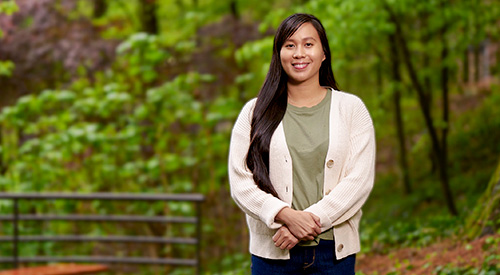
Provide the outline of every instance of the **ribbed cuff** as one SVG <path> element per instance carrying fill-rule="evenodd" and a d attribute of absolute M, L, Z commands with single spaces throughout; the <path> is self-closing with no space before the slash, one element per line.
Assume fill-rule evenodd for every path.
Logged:
<path fill-rule="evenodd" d="M 321 231 L 323 232 L 331 228 L 333 223 L 332 222 L 329 217 L 325 211 L 323 211 L 322 207 L 317 203 L 312 205 L 303 211 L 308 212 L 309 212 L 319 217 L 320 219 L 321 227 Z"/>
<path fill-rule="evenodd" d="M 284 208 L 289 206 L 288 204 L 274 197 L 271 197 L 265 201 L 261 209 L 260 218 L 270 229 L 276 229 L 281 228 L 282 224 L 275 221 L 275 218 L 278 213 Z"/>

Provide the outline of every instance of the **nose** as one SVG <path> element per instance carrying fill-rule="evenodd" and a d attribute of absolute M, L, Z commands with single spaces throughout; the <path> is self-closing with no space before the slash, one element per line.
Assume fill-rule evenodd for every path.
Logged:
<path fill-rule="evenodd" d="M 296 59 L 299 59 L 304 57 L 305 55 L 303 47 L 299 46 L 298 45 L 295 49 L 295 51 L 292 57 Z"/>

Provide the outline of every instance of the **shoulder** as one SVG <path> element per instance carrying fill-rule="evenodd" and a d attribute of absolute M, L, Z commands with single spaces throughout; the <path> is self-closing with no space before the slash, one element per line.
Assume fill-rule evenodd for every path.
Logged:
<path fill-rule="evenodd" d="M 250 121 L 253 114 L 253 110 L 255 109 L 256 101 L 257 103 L 257 98 L 254 98 L 245 103 L 245 104 L 241 110 L 240 113 L 238 120 L 239 120 L 243 118 L 247 119 Z"/>
<path fill-rule="evenodd" d="M 251 122 L 252 121 L 253 111 L 254 110 L 257 98 L 253 98 L 246 103 L 241 110 L 235 123 L 233 127 L 233 131 L 236 131 L 237 129 L 247 131 L 249 131 Z"/>
<path fill-rule="evenodd" d="M 357 106 L 361 105 L 364 106 L 364 104 L 362 100 L 356 95 L 342 91 L 331 89 L 332 93 L 332 98 L 343 105 L 347 104 L 348 105 Z"/>
<path fill-rule="evenodd" d="M 341 113 L 345 114 L 350 113 L 348 114 L 353 114 L 361 112 L 362 113 L 368 113 L 366 106 L 360 97 L 356 95 L 349 93 L 332 89 L 331 88 L 332 94 L 332 105 L 337 107 Z"/>
<path fill-rule="evenodd" d="M 332 104 L 332 108 L 336 108 L 339 112 L 341 117 L 346 121 L 349 121 L 349 123 L 352 127 L 361 129 L 372 128 L 373 126 L 373 122 L 369 113 L 369 112 L 364 103 L 358 96 L 345 92 L 340 91 L 332 90 Z"/>
<path fill-rule="evenodd" d="M 256 101 L 257 103 L 257 98 L 255 98 L 257 97 L 253 98 L 246 102 L 243 108 L 242 107 L 242 112 L 244 111 L 248 112 L 252 112 L 255 107 Z"/>

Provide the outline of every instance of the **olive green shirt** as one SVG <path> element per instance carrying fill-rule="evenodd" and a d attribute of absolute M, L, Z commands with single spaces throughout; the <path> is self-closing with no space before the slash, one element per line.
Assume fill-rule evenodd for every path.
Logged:
<path fill-rule="evenodd" d="M 329 89 L 324 99 L 316 105 L 311 107 L 298 107 L 288 104 L 286 112 L 283 120 L 283 125 L 288 148 L 292 159 L 293 173 L 293 191 L 292 208 L 298 210 L 303 210 L 322 199 L 323 195 L 324 175 L 324 165 L 329 143 L 329 120 L 331 96 Z M 312 241 L 303 241 L 298 244 L 310 246 L 317 245 L 320 239 L 333 240 L 333 228 L 322 233 Z"/>

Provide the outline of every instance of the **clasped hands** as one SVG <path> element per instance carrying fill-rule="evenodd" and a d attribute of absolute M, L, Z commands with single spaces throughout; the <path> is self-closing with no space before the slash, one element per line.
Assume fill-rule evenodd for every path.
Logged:
<path fill-rule="evenodd" d="M 276 246 L 283 250 L 293 248 L 300 240 L 312 240 L 321 233 L 321 229 L 320 218 L 309 212 L 295 210 L 288 207 L 285 207 L 277 214 L 275 219 L 276 221 L 284 224 L 276 233 L 272 238 Z"/>

